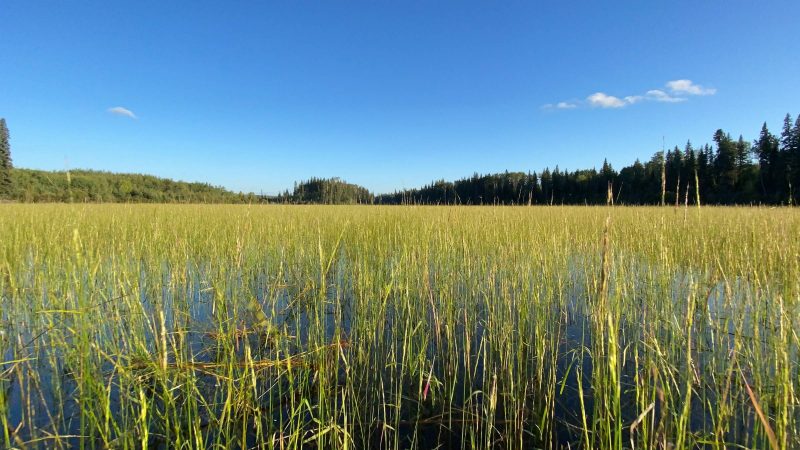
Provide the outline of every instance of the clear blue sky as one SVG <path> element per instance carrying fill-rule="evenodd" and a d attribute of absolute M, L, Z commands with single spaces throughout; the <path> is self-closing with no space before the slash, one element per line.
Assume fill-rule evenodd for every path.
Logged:
<path fill-rule="evenodd" d="M 764 120 L 778 133 L 785 113 L 800 114 L 800 60 L 797 37 L 798 1 L 482 1 L 189 1 L 52 1 L 0 0 L 0 115 L 8 120 L 15 166 L 46 169 L 80 168 L 149 173 L 184 180 L 209 182 L 236 190 L 274 193 L 311 176 L 338 176 L 380 192 L 417 186 L 438 178 L 453 179 L 479 172 L 599 167 L 605 156 L 617 169 L 660 149 L 663 135 L 668 146 L 708 142 L 717 127 L 753 140 Z"/>

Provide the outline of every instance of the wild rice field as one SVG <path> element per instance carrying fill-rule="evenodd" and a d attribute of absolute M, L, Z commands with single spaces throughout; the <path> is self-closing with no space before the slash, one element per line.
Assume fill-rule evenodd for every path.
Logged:
<path fill-rule="evenodd" d="M 721 208 L 264 206 L 86 205 L 0 205 L 0 448 L 319 449 L 685 449 L 800 449 L 799 357 L 800 295 L 800 213 L 795 209 Z"/>

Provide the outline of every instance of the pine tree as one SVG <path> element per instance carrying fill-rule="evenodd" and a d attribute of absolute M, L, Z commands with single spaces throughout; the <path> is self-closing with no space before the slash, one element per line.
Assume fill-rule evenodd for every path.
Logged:
<path fill-rule="evenodd" d="M 681 178 L 688 181 L 694 176 L 694 173 L 697 169 L 697 156 L 695 151 L 690 141 L 687 141 L 684 152 L 683 158 L 684 162 L 683 166 L 683 170 L 681 173 Z"/>
<path fill-rule="evenodd" d="M 791 131 L 791 135 L 789 153 L 789 157 L 791 165 L 791 173 L 793 174 L 792 183 L 792 192 L 795 198 L 794 203 L 797 204 L 800 197 L 800 119 L 800 115 L 799 113 Z"/>
<path fill-rule="evenodd" d="M 780 150 L 783 152 L 788 152 L 791 147 L 792 142 L 792 123 L 791 116 L 788 112 L 785 117 L 780 140 Z"/>
<path fill-rule="evenodd" d="M 540 177 L 541 189 L 541 198 L 540 203 L 546 204 L 551 203 L 553 192 L 553 183 L 552 176 L 551 172 L 549 168 L 545 168 L 545 170 L 541 173 Z"/>
<path fill-rule="evenodd" d="M 780 161 L 783 171 L 781 181 L 784 195 L 782 199 L 789 199 L 793 192 L 792 181 L 799 169 L 793 165 L 793 139 L 791 115 L 787 113 L 785 117 L 782 131 L 780 139 L 779 156 Z"/>
<path fill-rule="evenodd" d="M 5 119 L 0 117 L 0 198 L 10 198 L 12 195 L 12 186 L 11 171 L 13 168 L 10 151 L 9 134 Z"/>
<path fill-rule="evenodd" d="M 679 195 L 679 189 L 682 179 L 684 161 L 683 160 L 683 154 L 676 145 L 673 149 L 668 151 L 666 157 L 666 184 L 667 194 L 670 199 L 670 203 L 677 202 Z"/>
<path fill-rule="evenodd" d="M 736 147 L 730 136 L 719 129 L 714 135 L 713 139 L 717 145 L 717 151 L 714 166 L 717 177 L 718 184 L 716 201 L 725 203 L 729 203 L 734 200 L 735 188 L 738 177 L 738 172 L 736 164 Z"/>
<path fill-rule="evenodd" d="M 752 162 L 751 151 L 751 144 L 745 140 L 741 134 L 738 140 L 735 144 L 736 152 L 736 164 L 738 173 L 737 177 L 736 194 L 736 201 L 741 203 L 758 201 L 758 177 L 756 168 Z"/>
<path fill-rule="evenodd" d="M 773 202 L 777 200 L 776 195 L 776 190 L 781 185 L 777 182 L 777 175 L 783 172 L 779 166 L 778 143 L 777 138 L 768 130 L 766 122 L 764 122 L 758 140 L 753 143 L 753 151 L 758 159 L 759 171 L 760 185 L 762 193 L 762 200 L 768 202 Z"/>
<path fill-rule="evenodd" d="M 750 165 L 751 161 L 750 156 L 750 147 L 749 143 L 745 141 L 741 134 L 736 144 L 736 165 L 740 170 Z"/>

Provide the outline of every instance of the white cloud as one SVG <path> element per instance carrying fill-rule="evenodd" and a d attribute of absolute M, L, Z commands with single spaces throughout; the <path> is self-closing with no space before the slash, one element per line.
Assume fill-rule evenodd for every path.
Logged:
<path fill-rule="evenodd" d="M 637 103 L 645 99 L 645 97 L 640 95 L 634 95 L 632 96 L 625 96 L 623 100 L 628 104 L 632 104 Z"/>
<path fill-rule="evenodd" d="M 640 95 L 631 95 L 619 97 L 601 92 L 597 92 L 589 96 L 583 101 L 564 101 L 553 104 L 549 103 L 542 106 L 543 109 L 572 109 L 584 106 L 596 108 L 615 109 L 646 101 L 665 103 L 678 103 L 687 101 L 689 96 L 704 96 L 716 94 L 716 89 L 704 87 L 686 79 L 667 81 L 666 86 L 667 90 L 659 89 L 651 89 Z"/>
<path fill-rule="evenodd" d="M 597 92 L 587 97 L 587 101 L 589 105 L 593 107 L 610 108 L 620 108 L 625 106 L 629 103 L 627 101 L 611 95 L 608 95 L 602 92 Z"/>
<path fill-rule="evenodd" d="M 573 109 L 578 107 L 578 104 L 575 102 L 571 102 L 563 101 L 555 104 L 551 103 L 544 104 L 541 108 L 545 110 L 560 109 Z"/>
<path fill-rule="evenodd" d="M 127 117 L 133 119 L 137 119 L 137 116 L 130 110 L 121 106 L 116 106 L 118 107 L 113 107 L 108 109 L 107 112 L 111 113 L 112 114 Z"/>
<path fill-rule="evenodd" d="M 667 82 L 666 85 L 669 90 L 674 94 L 681 95 L 713 95 L 716 93 L 716 89 L 712 88 L 706 88 L 698 84 L 694 84 L 691 80 L 685 79 L 680 79 Z"/>
<path fill-rule="evenodd" d="M 644 95 L 647 99 L 659 102 L 663 102 L 672 103 L 682 102 L 688 100 L 684 97 L 678 97 L 672 96 L 663 91 L 658 89 L 650 90 Z"/>

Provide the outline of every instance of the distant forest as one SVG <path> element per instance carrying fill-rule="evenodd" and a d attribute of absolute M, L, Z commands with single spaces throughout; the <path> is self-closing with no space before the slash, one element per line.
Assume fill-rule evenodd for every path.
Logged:
<path fill-rule="evenodd" d="M 707 144 L 696 148 L 688 141 L 683 149 L 677 148 L 657 152 L 646 162 L 637 161 L 617 171 L 604 160 L 601 169 L 575 170 L 546 169 L 540 173 L 507 172 L 487 175 L 475 174 L 471 177 L 451 182 L 440 180 L 418 189 L 410 189 L 376 197 L 375 202 L 387 204 L 603 204 L 612 202 L 618 204 L 640 205 L 697 203 L 726 205 L 733 204 L 798 204 L 800 196 L 800 114 L 794 122 L 787 113 L 780 136 L 772 135 L 765 122 L 757 139 L 751 143 L 740 136 L 736 140 L 721 129 L 713 134 L 713 146 Z"/>
<path fill-rule="evenodd" d="M 751 142 L 740 136 L 736 140 L 721 129 L 713 133 L 713 145 L 694 146 L 688 141 L 685 146 L 657 152 L 646 162 L 637 161 L 617 171 L 605 160 L 600 169 L 568 170 L 548 168 L 540 172 L 508 172 L 473 176 L 453 181 L 439 180 L 423 187 L 375 196 L 364 187 L 336 178 L 313 178 L 295 184 L 291 193 L 287 190 L 276 196 L 236 193 L 204 183 L 186 183 L 146 175 L 80 170 L 57 172 L 13 168 L 6 121 L 0 118 L 0 199 L 22 202 L 126 202 L 348 204 L 500 204 L 504 205 L 605 204 L 651 205 L 656 204 L 797 204 L 800 198 L 800 114 L 794 122 L 787 113 L 780 136 L 771 133 L 764 122 L 758 139 Z"/>
<path fill-rule="evenodd" d="M 104 202 L 127 203 L 238 203 L 257 202 L 258 198 L 253 194 L 239 194 L 204 183 L 193 183 L 170 180 L 149 175 L 133 174 L 121 174 L 97 171 L 83 170 L 60 171 L 56 172 L 16 168 L 11 173 L 11 199 L 20 202 Z"/>
<path fill-rule="evenodd" d="M 291 194 L 287 191 L 281 194 L 273 200 L 280 203 L 315 204 L 367 204 L 374 203 L 374 196 L 370 191 L 363 187 L 355 184 L 348 183 L 338 178 L 322 179 L 324 178 L 311 178 L 310 180 L 296 183 Z"/>

